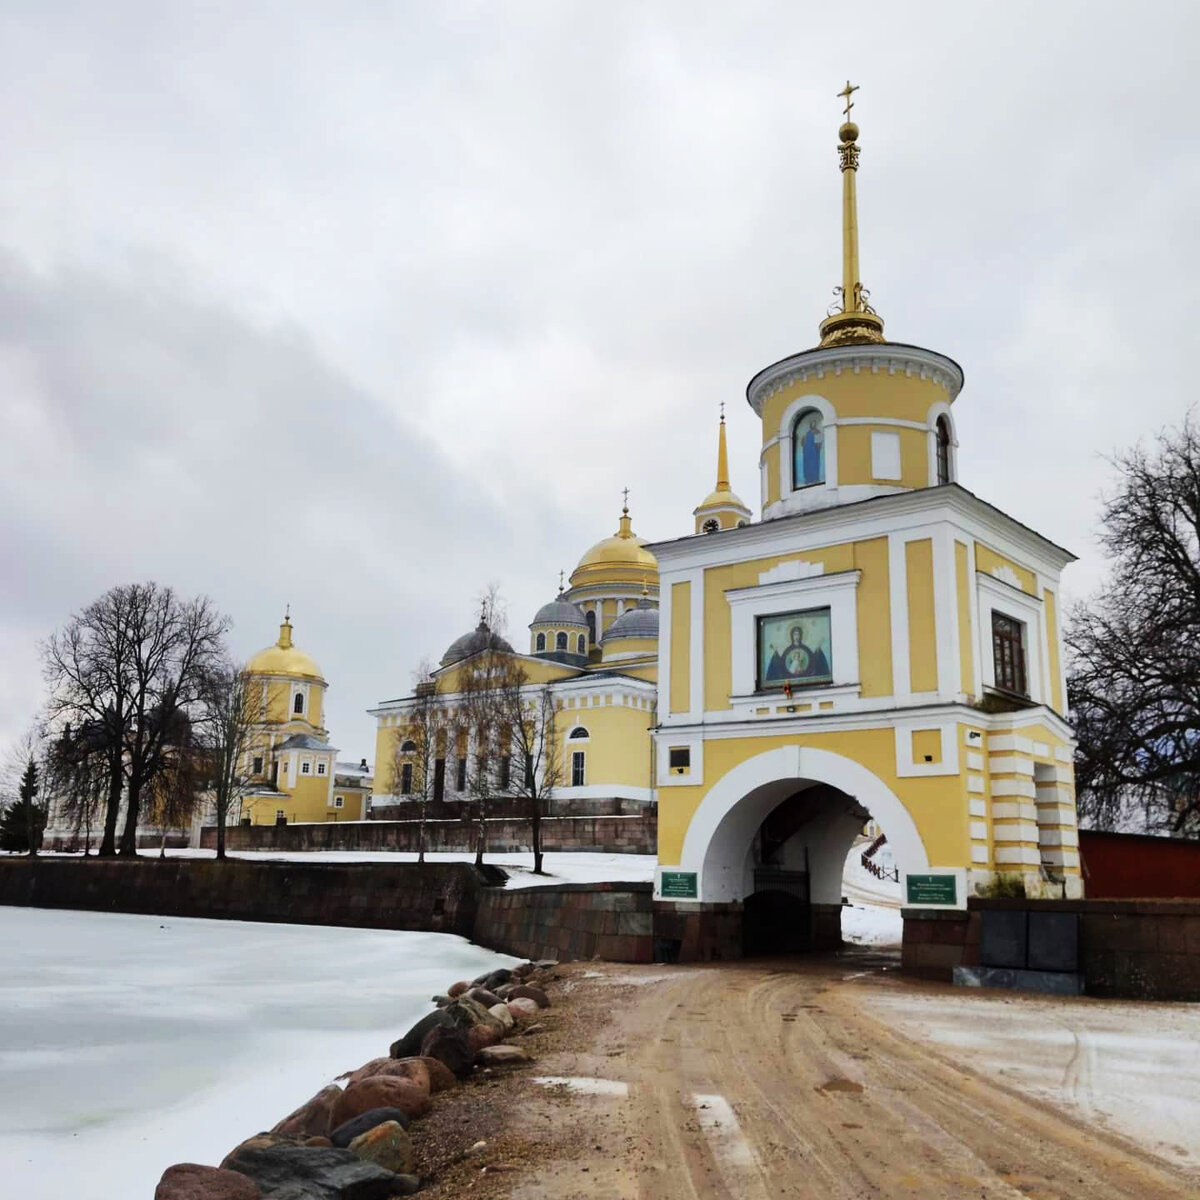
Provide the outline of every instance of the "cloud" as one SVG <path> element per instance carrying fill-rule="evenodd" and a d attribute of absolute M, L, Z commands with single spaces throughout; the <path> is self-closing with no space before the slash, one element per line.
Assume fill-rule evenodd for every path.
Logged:
<path fill-rule="evenodd" d="M 78 3 L 0 11 L 0 247 L 0 404 L 4 510 L 0 735 L 22 722 L 38 687 L 29 643 L 119 578 L 152 576 L 212 594 L 235 615 L 241 651 L 270 641 L 282 602 L 293 601 L 298 640 L 328 671 L 333 739 L 352 753 L 371 753 L 370 703 L 407 688 L 411 667 L 467 627 L 474 593 L 495 578 L 508 595 L 513 637 L 588 545 L 614 530 L 621 487 L 631 486 L 635 529 L 654 540 L 682 534 L 713 481 L 717 403 L 727 401 L 733 487 L 757 508 L 759 426 L 742 401 L 746 381 L 764 365 L 812 344 L 839 269 L 838 87 L 853 74 L 863 149 L 860 190 L 863 275 L 892 337 L 950 353 L 967 371 L 956 413 L 963 483 L 1084 558 L 1067 577 L 1069 595 L 1088 590 L 1103 572 L 1092 536 L 1106 453 L 1179 417 L 1190 398 L 1189 322 L 1200 288 L 1194 223 L 1200 164 L 1183 135 L 1200 13 L 1187 5 L 861 4 L 850 10 L 768 3 L 354 5 Z"/>

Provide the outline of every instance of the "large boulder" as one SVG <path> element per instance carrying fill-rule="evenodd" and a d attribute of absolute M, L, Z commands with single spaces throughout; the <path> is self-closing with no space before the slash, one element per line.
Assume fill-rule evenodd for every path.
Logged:
<path fill-rule="evenodd" d="M 411 1119 L 402 1109 L 391 1107 L 383 1107 L 368 1110 L 348 1120 L 333 1130 L 330 1136 L 331 1144 L 340 1148 L 347 1148 L 354 1139 L 379 1124 L 394 1121 L 407 1130 Z"/>
<path fill-rule="evenodd" d="M 458 1078 L 463 1078 L 471 1072 L 475 1053 L 471 1050 L 466 1030 L 455 1027 L 435 1027 L 429 1032 L 421 1049 L 421 1056 L 437 1059 Z"/>
<path fill-rule="evenodd" d="M 360 1158 L 377 1164 L 395 1173 L 408 1173 L 412 1168 L 414 1157 L 413 1144 L 407 1132 L 397 1121 L 387 1121 L 376 1125 L 354 1139 L 349 1145 L 349 1150 Z"/>
<path fill-rule="evenodd" d="M 274 1126 L 272 1132 L 303 1137 L 327 1135 L 331 1127 L 330 1117 L 334 1104 L 341 1094 L 342 1089 L 332 1084 L 325 1087 L 308 1101 Z"/>
<path fill-rule="evenodd" d="M 228 1168 L 250 1178 L 265 1196 L 291 1200 L 388 1200 L 397 1193 L 395 1173 L 375 1163 L 363 1160 L 348 1150 L 333 1148 L 315 1148 L 279 1144 L 257 1149 L 240 1149 L 227 1159 Z"/>
<path fill-rule="evenodd" d="M 295 1136 L 263 1131 L 251 1136 L 243 1141 L 228 1154 L 220 1165 L 222 1169 L 228 1169 L 232 1160 L 244 1151 L 270 1148 L 279 1145 L 300 1146 L 305 1139 Z"/>
<path fill-rule="evenodd" d="M 473 988 L 465 993 L 466 998 L 473 1000 L 480 1004 L 485 1008 L 489 1009 L 499 1002 L 499 997 L 493 993 L 484 988 Z"/>
<path fill-rule="evenodd" d="M 262 1193 L 254 1181 L 239 1172 L 190 1163 L 184 1163 L 168 1167 L 162 1176 L 156 1188 L 153 1200 L 258 1200 Z"/>
<path fill-rule="evenodd" d="M 480 1066 L 493 1067 L 508 1067 L 530 1062 L 531 1058 L 525 1051 L 515 1046 L 504 1044 L 484 1048 L 477 1053 L 477 1061 Z"/>
<path fill-rule="evenodd" d="M 429 1057 L 423 1057 L 419 1060 L 425 1065 L 429 1074 L 431 1095 L 453 1087 L 456 1081 L 455 1076 L 444 1063 L 437 1059 Z"/>
<path fill-rule="evenodd" d="M 487 1011 L 497 1020 L 505 1031 L 512 1029 L 514 1025 L 514 1019 L 505 1002 L 499 1002 Z"/>
<path fill-rule="evenodd" d="M 406 1078 L 419 1086 L 428 1094 L 432 1088 L 428 1069 L 418 1056 L 404 1059 L 385 1058 L 372 1060 L 347 1077 L 347 1085 L 369 1078 L 385 1077 Z"/>
<path fill-rule="evenodd" d="M 525 961 L 512 969 L 512 975 L 518 979 L 526 979 L 535 969 L 533 962 Z"/>
<path fill-rule="evenodd" d="M 399 1108 L 412 1120 L 425 1115 L 430 1109 L 429 1091 L 409 1079 L 390 1076 L 373 1076 L 348 1085 L 339 1097 L 333 1108 L 331 1120 L 334 1130 L 350 1119 L 375 1108 Z"/>
<path fill-rule="evenodd" d="M 508 1009 L 515 1021 L 520 1022 L 536 1015 L 540 1009 L 535 1000 L 524 997 L 508 1000 L 507 1005 Z"/>
<path fill-rule="evenodd" d="M 451 985 L 447 990 L 447 995 L 452 999 L 457 997 L 467 992 L 471 985 L 465 981 L 458 981 Z"/>
<path fill-rule="evenodd" d="M 453 1024 L 445 1008 L 434 1010 L 414 1024 L 406 1034 L 391 1045 L 389 1053 L 391 1058 L 398 1059 L 410 1058 L 419 1054 L 421 1045 L 429 1031 L 435 1027 Z"/>
<path fill-rule="evenodd" d="M 448 1017 L 453 1024 L 461 1028 L 468 1028 L 473 1025 L 495 1023 L 495 1019 L 489 1013 L 487 1008 L 477 1001 L 462 995 L 441 1011 Z"/>
<path fill-rule="evenodd" d="M 472 986 L 480 986 L 494 991 L 496 987 L 509 982 L 513 976 L 512 971 L 506 968 L 497 968 L 478 977 L 472 981 Z"/>
<path fill-rule="evenodd" d="M 550 1001 L 545 991 L 535 986 L 527 984 L 519 984 L 511 990 L 508 997 L 509 1001 L 522 998 L 533 1000 L 539 1008 L 550 1008 Z"/>
<path fill-rule="evenodd" d="M 497 1044 L 503 1040 L 504 1034 L 500 1029 L 493 1025 L 478 1024 L 466 1030 L 468 1044 L 472 1052 L 476 1053 L 485 1047 Z"/>

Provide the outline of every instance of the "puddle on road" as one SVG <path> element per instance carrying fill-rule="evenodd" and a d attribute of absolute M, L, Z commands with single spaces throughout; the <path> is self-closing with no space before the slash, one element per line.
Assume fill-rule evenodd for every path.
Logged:
<path fill-rule="evenodd" d="M 835 1077 L 821 1085 L 817 1085 L 814 1090 L 825 1093 L 836 1093 L 861 1094 L 864 1090 L 863 1085 L 841 1077 Z"/>

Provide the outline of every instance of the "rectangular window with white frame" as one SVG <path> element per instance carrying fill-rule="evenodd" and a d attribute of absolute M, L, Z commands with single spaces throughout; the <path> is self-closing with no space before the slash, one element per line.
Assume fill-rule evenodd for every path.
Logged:
<path fill-rule="evenodd" d="M 301 761 L 301 775 L 311 775 L 311 761 L 306 759 Z"/>
<path fill-rule="evenodd" d="M 327 765 L 324 761 L 317 764 L 317 775 L 322 776 L 326 775 Z"/>
<path fill-rule="evenodd" d="M 992 611 L 992 634 L 995 687 L 1022 696 L 1028 696 L 1028 678 L 1026 660 L 1026 628 L 1024 623 L 999 611 Z"/>
<path fill-rule="evenodd" d="M 585 785 L 585 754 L 581 751 L 574 751 L 571 757 L 572 761 L 571 768 L 572 787 L 581 787 Z"/>
<path fill-rule="evenodd" d="M 341 796 L 336 796 L 334 799 L 334 805 L 335 809 L 342 809 L 344 806 L 344 798 Z"/>

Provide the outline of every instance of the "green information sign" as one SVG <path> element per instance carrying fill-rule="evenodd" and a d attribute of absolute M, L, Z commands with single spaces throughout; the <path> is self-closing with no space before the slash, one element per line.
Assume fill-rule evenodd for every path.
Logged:
<path fill-rule="evenodd" d="M 663 898 L 686 899 L 696 899 L 698 894 L 697 876 L 696 872 L 668 871 L 663 871 L 661 877 L 661 894 Z"/>
<path fill-rule="evenodd" d="M 952 874 L 908 874 L 906 878 L 906 904 L 916 906 L 957 906 L 957 897 L 956 876 Z"/>

